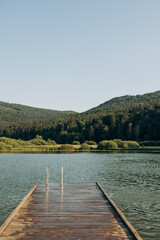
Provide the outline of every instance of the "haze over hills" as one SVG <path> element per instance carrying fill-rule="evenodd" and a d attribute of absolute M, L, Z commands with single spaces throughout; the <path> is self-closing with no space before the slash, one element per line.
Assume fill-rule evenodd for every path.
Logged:
<path fill-rule="evenodd" d="M 62 111 L 54 110 L 39 108 L 32 107 L 19 104 L 15 104 L 3 102 L 1 100 L 0 105 L 0 121 L 9 122 L 26 121 L 37 120 L 52 119 L 56 117 L 64 117 L 69 116 L 76 113 L 77 112 L 69 111 Z"/>
<path fill-rule="evenodd" d="M 108 140 L 117 138 L 124 140 L 135 140 L 139 141 L 150 140 L 160 140 L 160 91 L 134 96 L 125 96 L 114 98 L 102 104 L 83 113 L 69 112 L 63 111 L 65 112 L 30 107 L 17 104 L 11 104 L 0 102 L 0 119 L 1 123 L 0 128 L 0 136 L 4 136 L 14 138 L 18 138 L 26 140 L 35 138 L 36 135 L 40 135 L 45 139 L 49 138 L 54 140 L 58 143 L 71 143 L 74 141 L 84 142 L 86 140 L 99 142 L 102 140 Z"/>

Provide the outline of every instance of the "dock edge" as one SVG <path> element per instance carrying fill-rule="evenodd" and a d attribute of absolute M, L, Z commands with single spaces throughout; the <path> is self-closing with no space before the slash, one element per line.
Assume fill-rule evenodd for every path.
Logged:
<path fill-rule="evenodd" d="M 103 195 L 109 202 L 114 209 L 125 225 L 130 232 L 133 237 L 137 240 L 143 240 L 138 233 L 127 219 L 118 207 L 114 202 L 109 196 L 99 183 L 100 182 L 96 182 L 96 184 L 102 193 Z"/>
<path fill-rule="evenodd" d="M 0 235 L 2 234 L 6 227 L 7 227 L 14 217 L 18 212 L 23 205 L 32 194 L 38 186 L 39 185 L 39 181 L 29 192 L 22 200 L 19 204 L 9 216 L 5 221 L 0 228 Z"/>

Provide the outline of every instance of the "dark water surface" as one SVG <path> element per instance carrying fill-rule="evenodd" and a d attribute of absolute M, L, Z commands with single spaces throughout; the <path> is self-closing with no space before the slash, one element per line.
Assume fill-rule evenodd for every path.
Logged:
<path fill-rule="evenodd" d="M 46 165 L 50 164 L 50 181 L 55 182 L 60 182 L 60 172 L 61 166 L 63 163 L 64 171 L 64 182 L 94 182 L 99 181 L 100 183 L 139 233 L 144 240 L 160 240 L 160 154 L 122 153 L 113 154 L 101 153 L 75 153 L 71 154 L 0 154 L 0 226 L 8 216 L 27 193 L 38 181 L 45 182 L 45 171 Z"/>

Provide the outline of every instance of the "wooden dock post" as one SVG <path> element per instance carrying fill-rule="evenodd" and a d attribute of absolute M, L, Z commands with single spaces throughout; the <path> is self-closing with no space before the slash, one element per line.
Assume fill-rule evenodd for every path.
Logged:
<path fill-rule="evenodd" d="M 61 173 L 61 193 L 63 197 L 63 166 L 62 164 Z"/>
<path fill-rule="evenodd" d="M 49 188 L 49 164 L 46 168 L 46 190 L 50 189 Z"/>

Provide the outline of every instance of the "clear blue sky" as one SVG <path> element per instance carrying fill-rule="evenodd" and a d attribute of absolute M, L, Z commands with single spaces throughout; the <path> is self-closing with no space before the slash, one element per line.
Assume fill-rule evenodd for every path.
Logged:
<path fill-rule="evenodd" d="M 61 110 L 65 110 L 69 109 L 81 112 L 98 105 L 114 97 L 125 95 L 135 95 L 160 90 L 160 0 L 71 0 L 0 0 L 0 100 L 8 102 L 17 103 L 38 107 Z"/>

